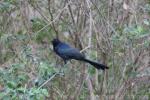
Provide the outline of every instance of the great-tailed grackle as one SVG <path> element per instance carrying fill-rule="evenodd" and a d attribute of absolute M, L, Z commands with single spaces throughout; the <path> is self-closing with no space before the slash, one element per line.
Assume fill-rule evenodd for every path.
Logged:
<path fill-rule="evenodd" d="M 64 60 L 65 64 L 67 63 L 67 60 L 75 59 L 76 60 L 87 62 L 94 66 L 95 68 L 104 70 L 107 69 L 109 68 L 106 66 L 106 65 L 95 62 L 90 60 L 86 58 L 85 57 L 82 53 L 80 53 L 78 49 L 74 48 L 67 44 L 63 42 L 62 42 L 58 39 L 53 39 L 52 41 L 54 52 L 58 55 Z"/>

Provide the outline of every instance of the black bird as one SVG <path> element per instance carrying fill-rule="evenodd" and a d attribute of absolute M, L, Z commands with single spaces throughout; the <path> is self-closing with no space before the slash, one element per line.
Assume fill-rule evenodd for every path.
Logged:
<path fill-rule="evenodd" d="M 81 52 L 77 49 L 70 46 L 70 45 L 60 41 L 59 39 L 53 39 L 52 41 L 54 52 L 58 55 L 63 59 L 65 64 L 68 62 L 66 61 L 73 59 L 81 61 L 87 62 L 94 66 L 95 68 L 104 70 L 107 69 L 109 68 L 106 66 L 106 65 L 95 62 L 90 60 L 86 58 L 85 57 L 82 53 L 79 53 Z"/>

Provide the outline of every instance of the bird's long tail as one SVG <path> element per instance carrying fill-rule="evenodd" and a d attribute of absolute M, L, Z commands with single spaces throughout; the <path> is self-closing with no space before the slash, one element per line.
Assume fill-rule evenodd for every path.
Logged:
<path fill-rule="evenodd" d="M 94 66 L 95 68 L 105 70 L 105 69 L 109 69 L 110 68 L 106 66 L 106 65 L 95 62 L 88 59 L 83 59 L 83 61 L 87 62 Z"/>

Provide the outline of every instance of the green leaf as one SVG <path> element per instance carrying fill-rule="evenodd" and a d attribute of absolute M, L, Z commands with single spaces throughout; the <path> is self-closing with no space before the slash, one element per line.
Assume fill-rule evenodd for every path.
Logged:
<path fill-rule="evenodd" d="M 7 81 L 7 86 L 10 88 L 16 88 L 17 84 L 15 82 L 11 81 L 9 81 L 8 83 Z"/>
<path fill-rule="evenodd" d="M 0 92 L 0 99 L 4 97 L 6 94 L 4 92 Z"/>
<path fill-rule="evenodd" d="M 20 93 L 24 93 L 27 89 L 22 87 L 18 88 L 17 87 L 17 91 Z"/>
<path fill-rule="evenodd" d="M 44 96 L 48 96 L 48 92 L 47 89 L 42 89 L 42 92 Z"/>

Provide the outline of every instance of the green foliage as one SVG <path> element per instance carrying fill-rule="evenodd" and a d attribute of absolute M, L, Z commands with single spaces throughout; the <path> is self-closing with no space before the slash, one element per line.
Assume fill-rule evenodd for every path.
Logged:
<path fill-rule="evenodd" d="M 43 30 L 38 33 L 35 33 L 36 36 L 35 39 L 38 43 L 42 42 L 42 40 L 47 39 L 47 40 L 51 40 L 51 35 L 52 31 L 50 27 L 48 27 L 48 28 Z M 42 20 L 37 18 L 35 18 L 31 20 L 32 22 L 32 28 L 33 32 L 37 32 L 45 26 L 48 24 L 46 23 Z"/>
<path fill-rule="evenodd" d="M 48 91 L 45 89 L 38 89 L 38 87 L 27 88 L 26 85 L 27 83 L 28 85 L 29 78 L 28 73 L 25 73 L 25 65 L 21 63 L 16 63 L 14 64 L 7 69 L 5 70 L 0 70 L 0 84 L 4 86 L 4 91 L 0 93 L 0 98 L 4 100 L 13 99 L 11 100 L 15 99 L 19 100 L 25 98 L 31 100 L 43 100 L 47 95 L 48 97 Z M 40 70 L 47 71 L 47 69 L 44 69 L 40 68 L 42 69 Z M 50 72 L 52 72 L 51 70 Z"/>
<path fill-rule="evenodd" d="M 125 27 L 122 29 L 118 29 L 118 33 L 120 34 L 114 34 L 112 37 L 113 47 L 114 57 L 115 61 L 113 62 L 115 66 L 114 69 L 115 70 L 119 70 L 117 71 L 116 71 L 115 75 L 118 76 L 120 76 L 118 75 L 123 73 L 118 71 L 121 69 L 115 69 L 121 67 L 119 66 L 122 61 L 123 60 L 125 56 L 129 55 L 124 62 L 125 63 L 121 66 L 124 66 L 124 71 L 125 69 L 124 76 L 125 79 L 137 77 L 136 76 L 139 74 L 134 70 L 138 68 L 138 67 L 140 67 L 134 64 L 134 60 L 131 59 L 131 56 L 133 56 L 128 54 L 129 51 L 127 51 L 131 49 L 135 51 L 132 52 L 138 51 L 143 47 L 148 48 L 150 44 L 150 42 L 147 40 L 143 40 L 143 42 L 139 42 L 138 44 L 137 40 L 138 41 L 149 34 L 149 30 L 145 27 L 141 25 L 133 25 L 129 27 Z M 127 53 L 128 53 L 127 55 L 126 53 Z"/>
<path fill-rule="evenodd" d="M 29 95 L 29 99 L 32 100 L 44 100 L 47 95 L 48 97 L 48 91 L 46 89 L 42 89 L 34 88 L 34 87 L 29 90 L 27 95 Z"/>
<path fill-rule="evenodd" d="M 3 97 L 0 97 L 1 98 L 3 98 L 3 100 L 11 98 L 13 99 L 17 99 L 19 97 L 16 97 L 18 93 L 17 89 L 20 88 L 20 87 L 25 85 L 26 82 L 27 84 L 28 76 L 25 72 L 24 74 L 24 70 L 23 70 L 25 66 L 23 64 L 17 63 L 16 64 L 12 64 L 12 66 L 9 66 L 9 68 L 5 70 L 1 70 L 0 72 L 1 76 L 1 81 L 0 85 L 1 84 L 3 85 L 5 90 L 3 90 L 5 91 L 0 93 L 0 95 Z"/>
<path fill-rule="evenodd" d="M 54 67 L 49 64 L 48 62 L 40 62 L 39 66 L 38 70 L 39 68 L 39 72 L 40 76 L 44 77 L 44 78 L 48 77 L 48 76 L 53 74 L 55 72 Z"/>
<path fill-rule="evenodd" d="M 143 27 L 144 26 L 137 25 L 135 26 L 127 27 L 122 31 L 125 33 L 126 33 L 127 38 L 132 39 L 139 38 L 141 36 L 149 33 L 150 32 Z"/>
<path fill-rule="evenodd" d="M 4 3 L 0 4 L 0 12 L 3 13 L 5 11 L 7 11 L 12 8 L 12 5 L 8 2 L 2 2 Z"/>
<path fill-rule="evenodd" d="M 4 0 L 4 2 L 1 2 L 0 5 L 0 13 L 7 12 L 8 12 L 15 8 L 18 2 L 18 0 Z"/>
<path fill-rule="evenodd" d="M 21 42 L 25 44 L 18 45 L 19 47 L 20 53 L 18 54 L 17 55 L 18 58 L 15 60 L 19 63 L 13 63 L 9 66 L 7 66 L 7 69 L 1 69 L 0 72 L 0 85 L 2 85 L 4 89 L 5 90 L 0 93 L 0 99 L 7 100 L 11 100 L 9 99 L 16 100 L 24 99 L 33 100 L 41 100 L 45 99 L 48 95 L 48 93 L 47 89 L 39 89 L 38 86 L 42 84 L 50 77 L 55 73 L 55 70 L 52 64 L 44 58 L 42 60 L 37 57 L 43 54 L 41 53 L 40 53 L 37 55 L 33 55 L 32 49 L 31 45 L 29 45 L 26 43 L 29 39 L 28 35 L 23 33 L 21 30 L 19 33 L 14 35 L 10 34 L 2 34 L 0 41 L 1 45 L 5 45 L 3 49 L 9 50 L 10 48 L 14 48 L 13 45 L 15 43 L 19 41 L 21 44 Z M 32 67 L 33 67 L 33 65 L 37 66 L 36 69 L 38 69 L 37 73 L 37 77 L 36 79 L 31 81 L 31 84 L 30 81 L 28 70 L 29 72 Z M 1 59 L 3 58 L 4 63 L 13 57 L 16 58 L 16 53 L 15 55 L 15 53 L 10 54 L 9 52 L 5 51 L 2 53 L 1 51 Z M 26 87 L 27 84 L 29 84 L 29 82 L 32 87 Z M 36 83 L 38 83 L 38 84 L 35 88 Z M 36 80 L 37 79 L 39 80 Z"/>
<path fill-rule="evenodd" d="M 94 75 L 96 71 L 95 68 L 94 69 L 91 65 L 88 71 L 89 74 L 90 72 L 90 75 Z"/>
<path fill-rule="evenodd" d="M 150 15 L 150 0 L 148 5 L 147 3 L 144 8 L 143 8 L 146 13 L 147 11 Z"/>

